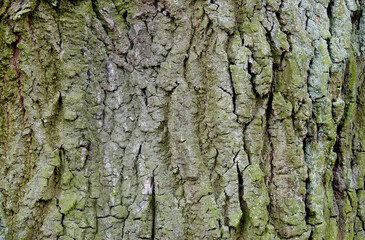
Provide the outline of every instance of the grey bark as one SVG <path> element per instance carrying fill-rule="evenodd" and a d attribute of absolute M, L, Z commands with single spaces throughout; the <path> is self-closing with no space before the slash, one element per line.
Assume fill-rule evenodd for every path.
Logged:
<path fill-rule="evenodd" d="M 0 239 L 331 239 L 365 239 L 365 117 L 364 59 L 365 47 L 365 2 L 358 0 L 210 0 L 3 0 L 0 5 Z"/>

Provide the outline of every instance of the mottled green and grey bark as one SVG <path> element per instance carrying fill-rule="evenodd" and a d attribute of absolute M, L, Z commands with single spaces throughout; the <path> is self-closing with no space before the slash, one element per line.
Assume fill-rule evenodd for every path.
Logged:
<path fill-rule="evenodd" d="M 287 239 L 365 239 L 365 3 L 361 0 L 128 0 L 1 0 L 0 8 L 0 239 L 18 240 L 39 239 Z"/>

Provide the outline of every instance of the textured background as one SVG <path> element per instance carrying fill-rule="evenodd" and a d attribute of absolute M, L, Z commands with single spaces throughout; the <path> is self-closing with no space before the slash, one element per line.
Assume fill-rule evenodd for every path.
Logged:
<path fill-rule="evenodd" d="M 1 0 L 0 5 L 0 239 L 18 240 L 41 239 L 276 239 L 365 239 L 365 192 L 364 187 L 365 165 L 365 3 L 361 0 L 209 0 Z"/>

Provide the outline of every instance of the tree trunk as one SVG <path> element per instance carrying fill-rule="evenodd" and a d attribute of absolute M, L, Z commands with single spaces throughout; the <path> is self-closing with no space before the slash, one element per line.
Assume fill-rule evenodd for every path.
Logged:
<path fill-rule="evenodd" d="M 195 0 L 1 0 L 0 9 L 0 239 L 61 239 L 348 239 L 365 239 L 365 59 L 365 3 L 361 0 Z"/>

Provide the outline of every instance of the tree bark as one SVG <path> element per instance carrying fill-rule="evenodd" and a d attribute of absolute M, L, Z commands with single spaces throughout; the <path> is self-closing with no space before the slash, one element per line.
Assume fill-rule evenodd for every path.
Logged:
<path fill-rule="evenodd" d="M 0 7 L 0 239 L 223 239 L 365 239 L 365 60 L 365 2 L 360 0 L 194 0 L 2 0 Z"/>

